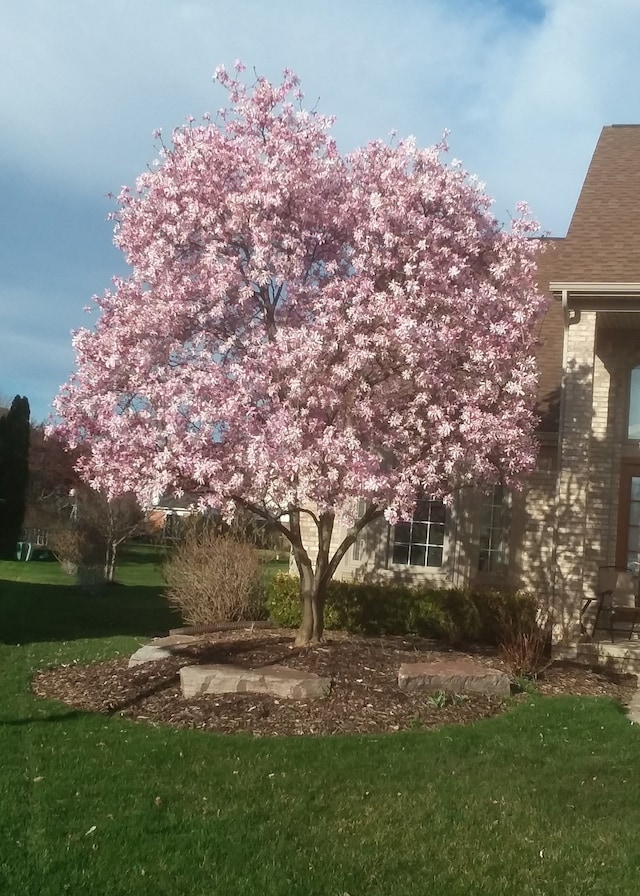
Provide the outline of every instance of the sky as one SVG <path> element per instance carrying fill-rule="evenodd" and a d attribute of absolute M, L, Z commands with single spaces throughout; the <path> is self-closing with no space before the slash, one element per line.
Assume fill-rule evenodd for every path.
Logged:
<path fill-rule="evenodd" d="M 133 182 L 156 156 L 154 129 L 169 133 L 190 115 L 215 114 L 226 96 L 211 78 L 218 63 L 231 69 L 236 58 L 274 81 L 287 66 L 300 76 L 307 106 L 338 117 L 334 133 L 343 152 L 396 131 L 427 147 L 449 130 L 450 155 L 485 182 L 498 220 L 506 223 L 518 200 L 527 200 L 545 232 L 564 236 L 601 127 L 616 123 L 640 123 L 636 45 L 640 30 L 640 0 L 324 0 L 320 4 L 299 0 L 45 0 L 3 0 L 0 22 L 0 57 L 3 61 L 0 106 L 3 133 L 0 145 L 0 401 L 20 394 L 29 397 L 34 422 L 46 420 L 52 399 L 75 365 L 70 330 L 92 324 L 83 309 L 127 270 L 112 242 L 112 224 L 106 217 L 115 207 L 108 195 Z"/>

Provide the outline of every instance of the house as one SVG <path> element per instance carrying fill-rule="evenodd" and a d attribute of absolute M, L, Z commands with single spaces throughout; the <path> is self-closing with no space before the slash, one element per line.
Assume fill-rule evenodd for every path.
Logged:
<path fill-rule="evenodd" d="M 174 542 L 180 539 L 186 520 L 199 512 L 197 506 L 197 498 L 192 495 L 184 495 L 179 498 L 168 496 L 160 496 L 155 499 L 151 507 L 147 509 L 147 527 L 149 534 L 165 542 Z"/>
<path fill-rule="evenodd" d="M 596 596 L 601 566 L 618 565 L 632 570 L 637 594 L 640 560 L 640 125 L 615 125 L 602 129 L 566 238 L 549 239 L 540 260 L 539 282 L 552 299 L 541 329 L 539 400 L 539 464 L 522 493 L 509 494 L 498 486 L 488 495 L 469 490 L 457 494 L 450 509 L 428 499 L 418 505 L 413 521 L 392 527 L 381 521 L 363 532 L 342 562 L 337 577 L 427 581 L 436 585 L 506 585 L 535 590 L 554 610 L 556 641 L 576 641 L 580 632 L 580 617 L 584 599 Z M 342 539 L 344 529 L 333 534 L 336 545 Z"/>

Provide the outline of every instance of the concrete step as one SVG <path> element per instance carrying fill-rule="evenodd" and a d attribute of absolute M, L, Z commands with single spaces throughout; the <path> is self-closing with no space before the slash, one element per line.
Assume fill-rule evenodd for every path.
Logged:
<path fill-rule="evenodd" d="M 595 640 L 577 644 L 575 660 L 580 663 L 591 666 L 595 666 L 622 674 L 634 674 L 640 676 L 640 640 L 623 640 L 612 643 L 608 640 Z"/>

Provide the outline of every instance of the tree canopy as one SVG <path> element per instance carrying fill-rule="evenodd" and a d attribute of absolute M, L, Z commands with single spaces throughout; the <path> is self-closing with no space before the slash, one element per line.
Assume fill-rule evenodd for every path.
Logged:
<path fill-rule="evenodd" d="M 383 512 L 391 522 L 410 515 L 419 494 L 444 498 L 465 484 L 516 483 L 534 465 L 535 326 L 545 305 L 535 286 L 536 226 L 523 205 L 505 232 L 491 213 L 491 199 L 458 162 L 445 163 L 446 143 L 420 150 L 412 139 L 374 143 L 342 155 L 330 133 L 332 119 L 304 109 L 298 79 L 288 70 L 278 86 L 261 77 L 246 87 L 238 63 L 236 76 L 219 67 L 215 78 L 228 94 L 228 105 L 215 118 L 176 129 L 153 167 L 119 195 L 115 239 L 132 271 L 96 301 L 100 315 L 94 328 L 75 333 L 76 371 L 58 396 L 59 430 L 72 445 L 84 442 L 83 472 L 93 484 L 113 494 L 134 491 L 142 500 L 183 489 L 228 512 L 240 505 L 274 521 L 291 542 L 300 569 L 308 638 L 321 635 L 323 590 L 360 528 Z M 336 515 L 352 518 L 357 498 L 367 506 L 333 559 L 327 554 Z M 318 554 L 311 559 L 299 533 L 301 512 L 310 512 L 318 527 Z"/>

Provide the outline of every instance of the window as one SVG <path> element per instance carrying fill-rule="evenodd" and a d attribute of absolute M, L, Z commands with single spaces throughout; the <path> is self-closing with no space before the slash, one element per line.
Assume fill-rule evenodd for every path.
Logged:
<path fill-rule="evenodd" d="M 480 542 L 480 547 L 478 569 L 481 571 L 494 573 L 503 571 L 506 563 L 506 553 L 508 522 L 509 500 L 508 492 L 501 486 L 494 486 L 488 494 L 483 495 L 481 515 Z"/>
<path fill-rule="evenodd" d="M 445 530 L 446 510 L 441 500 L 421 500 L 417 504 L 412 521 L 398 523 L 394 528 L 392 562 L 398 564 L 433 567 L 442 567 Z"/>
<path fill-rule="evenodd" d="M 640 366 L 636 366 L 631 372 L 630 378 L 629 399 L 628 426 L 627 438 L 631 440 L 640 440 Z"/>
<path fill-rule="evenodd" d="M 364 549 L 364 530 L 360 530 L 352 547 L 352 559 L 357 562 L 362 560 Z M 357 503 L 356 518 L 358 520 L 363 516 L 366 511 L 366 501 L 360 498 Z"/>

